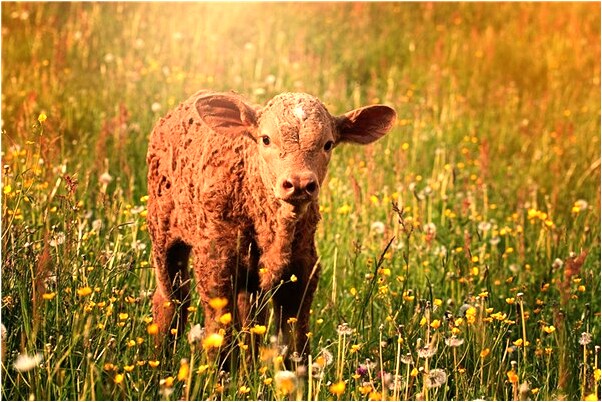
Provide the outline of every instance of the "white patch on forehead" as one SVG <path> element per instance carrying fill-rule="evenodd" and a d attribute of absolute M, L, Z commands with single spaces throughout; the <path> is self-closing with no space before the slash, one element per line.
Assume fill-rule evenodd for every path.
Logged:
<path fill-rule="evenodd" d="M 306 115 L 301 105 L 297 105 L 293 110 L 293 112 L 294 116 L 298 118 L 300 121 L 304 121 L 306 119 Z"/>

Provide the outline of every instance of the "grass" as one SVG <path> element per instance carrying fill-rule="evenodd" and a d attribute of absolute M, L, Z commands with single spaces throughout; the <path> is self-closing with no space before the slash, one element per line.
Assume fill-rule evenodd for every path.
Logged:
<path fill-rule="evenodd" d="M 600 399 L 600 5 L 596 3 L 474 3 L 306 4 L 18 3 L 2 4 L 2 320 L 2 397 L 6 399 L 393 399 Z M 145 221 L 146 140 L 155 120 L 199 88 L 234 89 L 259 103 L 284 90 L 305 91 L 322 98 L 333 114 L 378 101 L 395 106 L 400 120 L 391 135 L 371 147 L 337 148 L 321 198 L 323 220 L 316 238 L 324 271 L 313 307 L 310 367 L 284 363 L 272 341 L 274 323 L 235 334 L 236 346 L 180 341 L 169 360 L 151 346 L 153 328 L 149 295 L 155 289 Z M 230 375 L 217 371 L 205 349 L 231 346 L 238 363 Z M 186 333 L 203 319 L 196 295 Z M 30 367 L 14 368 L 19 354 L 35 357 Z M 253 351 L 251 337 L 262 337 L 262 349 Z"/>

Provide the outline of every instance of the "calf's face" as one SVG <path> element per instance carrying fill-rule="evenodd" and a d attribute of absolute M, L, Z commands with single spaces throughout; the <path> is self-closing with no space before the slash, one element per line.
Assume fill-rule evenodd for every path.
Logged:
<path fill-rule="evenodd" d="M 260 164 L 259 172 L 264 185 L 280 201 L 291 206 L 296 213 L 303 213 L 309 203 L 317 199 L 321 185 L 325 177 L 333 149 L 338 145 L 345 142 L 368 144 L 384 136 L 392 127 L 396 119 L 396 113 L 392 108 L 382 105 L 369 106 L 354 110 L 337 117 L 332 116 L 318 99 L 310 95 L 301 93 L 286 93 L 274 97 L 264 108 L 254 107 L 246 103 L 239 96 L 227 94 L 213 94 L 200 97 L 196 103 L 196 108 L 202 120 L 220 135 L 249 135 L 255 140 Z"/>

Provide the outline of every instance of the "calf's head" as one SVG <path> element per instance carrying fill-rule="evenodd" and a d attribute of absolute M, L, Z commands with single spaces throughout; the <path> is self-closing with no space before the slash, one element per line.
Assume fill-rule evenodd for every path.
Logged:
<path fill-rule="evenodd" d="M 196 101 L 196 108 L 202 120 L 220 135 L 249 135 L 256 143 L 260 167 L 259 172 L 266 188 L 281 202 L 293 206 L 296 213 L 302 213 L 310 202 L 317 199 L 334 148 L 342 143 L 368 144 L 384 136 L 392 127 L 396 119 L 396 112 L 388 106 L 376 105 L 356 109 L 339 116 L 332 116 L 318 99 L 310 95 L 302 93 L 285 93 L 275 97 L 263 108 L 250 105 L 234 94 L 214 94 L 202 96 Z"/>

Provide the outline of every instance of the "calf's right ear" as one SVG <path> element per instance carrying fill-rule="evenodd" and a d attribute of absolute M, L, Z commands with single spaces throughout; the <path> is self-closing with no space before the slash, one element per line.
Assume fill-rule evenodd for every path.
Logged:
<path fill-rule="evenodd" d="M 217 93 L 200 96 L 195 102 L 195 106 L 202 121 L 217 133 L 223 135 L 228 135 L 249 134 L 249 128 L 256 126 L 257 120 L 257 116 L 253 107 L 244 102 L 239 96 L 233 94 Z"/>

